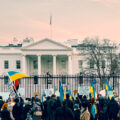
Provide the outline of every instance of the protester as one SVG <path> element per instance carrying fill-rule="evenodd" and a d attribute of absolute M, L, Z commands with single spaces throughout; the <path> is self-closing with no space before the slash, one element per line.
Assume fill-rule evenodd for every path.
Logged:
<path fill-rule="evenodd" d="M 36 97 L 32 97 L 32 108 L 31 112 L 33 120 L 36 120 L 41 118 L 42 114 L 43 107 L 42 109 L 41 105 L 42 106 L 41 100 L 37 97 L 39 96 L 34 96 Z"/>
<path fill-rule="evenodd" d="M 2 96 L 0 96 L 0 111 L 2 106 L 3 106 L 4 102 L 2 98 Z"/>
<path fill-rule="evenodd" d="M 12 120 L 10 114 L 9 110 L 8 109 L 8 103 L 4 103 L 1 109 L 1 120 Z"/>
<path fill-rule="evenodd" d="M 77 96 L 74 102 L 74 104 L 78 104 L 79 105 L 79 109 L 81 109 L 81 103 L 82 105 L 81 101 L 78 96 Z"/>
<path fill-rule="evenodd" d="M 66 101 L 63 101 L 62 103 L 62 107 L 58 107 L 56 110 L 55 116 L 55 120 L 75 120 L 74 117 L 73 111 L 68 107 Z"/>
<path fill-rule="evenodd" d="M 47 114 L 48 112 L 47 120 L 55 120 L 55 109 L 56 111 L 55 104 L 56 96 L 54 95 L 53 94 L 48 102 L 47 107 Z"/>
<path fill-rule="evenodd" d="M 13 107 L 12 113 L 15 120 L 22 120 L 23 116 L 22 112 L 23 114 L 23 108 L 22 103 L 21 105 L 18 98 L 17 98 L 14 100 L 15 104 Z"/>
<path fill-rule="evenodd" d="M 90 112 L 91 116 L 91 120 L 97 120 L 97 115 L 96 117 L 97 113 L 97 107 L 95 103 L 95 98 L 92 98 L 91 101 L 91 108 Z"/>
<path fill-rule="evenodd" d="M 74 111 L 73 104 L 73 103 L 70 99 L 70 98 L 69 94 L 66 94 L 66 101 L 67 107 L 68 107 L 73 111 Z"/>
<path fill-rule="evenodd" d="M 107 101 L 108 100 L 104 99 L 101 95 L 98 100 L 99 102 L 97 109 L 98 107 L 97 111 L 98 109 L 98 116 L 99 120 L 108 120 L 107 111 Z"/>
<path fill-rule="evenodd" d="M 46 101 L 43 102 L 43 111 L 42 118 L 45 120 L 47 120 L 48 113 L 47 112 L 47 104 L 50 99 L 49 95 L 46 100 Z"/>
<path fill-rule="evenodd" d="M 73 111 L 74 115 L 75 120 L 80 120 L 80 113 L 79 104 L 74 104 L 74 113 Z"/>
<path fill-rule="evenodd" d="M 117 102 L 115 100 L 113 96 L 108 104 L 107 112 L 109 117 L 109 120 L 117 120 L 117 115 L 119 111 L 119 106 Z"/>
<path fill-rule="evenodd" d="M 83 101 L 82 104 L 82 108 L 80 118 L 80 120 L 90 120 L 90 114 L 88 110 L 88 103 L 85 102 L 87 101 Z"/>
<path fill-rule="evenodd" d="M 32 106 L 30 101 L 26 101 L 25 104 L 25 106 L 23 108 L 23 120 L 26 120 L 28 112 L 30 115 L 32 111 L 31 112 Z"/>

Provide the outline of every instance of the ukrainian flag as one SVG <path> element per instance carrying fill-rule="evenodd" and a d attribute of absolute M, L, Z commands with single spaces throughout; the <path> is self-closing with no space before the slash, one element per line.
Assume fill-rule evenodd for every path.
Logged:
<path fill-rule="evenodd" d="M 30 77 L 28 75 L 14 71 L 9 71 L 8 74 L 11 80 L 12 81 L 16 81 L 14 80 L 20 79 L 26 77 Z"/>
<path fill-rule="evenodd" d="M 114 91 L 108 91 L 108 95 L 110 99 L 113 97 L 114 97 L 113 92 Z"/>
<path fill-rule="evenodd" d="M 66 86 L 64 89 L 64 100 L 66 100 Z"/>
<path fill-rule="evenodd" d="M 106 79 L 105 82 L 105 89 L 110 91 L 114 91 L 113 90 L 108 83 Z"/>
<path fill-rule="evenodd" d="M 114 91 L 112 87 L 111 89 L 111 87 L 108 83 L 106 79 L 105 82 L 105 88 L 108 92 L 108 95 L 110 99 L 115 96 L 114 95 L 114 93 L 113 95 Z"/>
<path fill-rule="evenodd" d="M 95 98 L 95 91 L 93 83 L 91 83 L 90 90 L 90 91 L 92 94 L 92 98 Z"/>
<path fill-rule="evenodd" d="M 59 86 L 60 98 L 62 102 L 64 99 L 64 92 L 63 88 L 61 84 L 61 81 L 59 81 Z"/>

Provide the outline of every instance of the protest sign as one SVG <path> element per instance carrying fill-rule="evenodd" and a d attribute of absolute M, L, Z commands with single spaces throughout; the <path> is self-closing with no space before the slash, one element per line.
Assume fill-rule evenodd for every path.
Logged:
<path fill-rule="evenodd" d="M 106 95 L 106 91 L 105 90 L 106 89 L 102 90 L 98 93 L 101 94 L 104 98 Z"/>
<path fill-rule="evenodd" d="M 90 87 L 88 86 L 80 86 L 79 88 L 78 86 L 78 91 L 79 95 L 89 95 L 90 91 Z"/>
<path fill-rule="evenodd" d="M 52 88 L 48 89 L 42 90 L 42 95 L 47 96 L 45 97 L 50 96 L 53 94 L 54 94 L 54 90 L 55 89 Z"/>

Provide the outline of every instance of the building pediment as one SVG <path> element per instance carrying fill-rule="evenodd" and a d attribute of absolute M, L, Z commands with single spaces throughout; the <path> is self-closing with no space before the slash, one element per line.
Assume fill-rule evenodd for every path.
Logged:
<path fill-rule="evenodd" d="M 66 46 L 62 44 L 49 39 L 45 39 L 38 41 L 31 44 L 22 48 L 22 50 L 58 50 L 71 51 L 72 49 L 71 48 Z"/>

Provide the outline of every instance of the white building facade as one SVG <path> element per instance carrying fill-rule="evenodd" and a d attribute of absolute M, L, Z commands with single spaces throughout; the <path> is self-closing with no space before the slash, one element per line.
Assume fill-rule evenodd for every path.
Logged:
<path fill-rule="evenodd" d="M 15 46 L 17 47 L 7 46 L 1 46 L 0 49 L 0 67 L 1 65 L 0 76 L 8 75 L 7 74 L 7 72 L 10 71 L 16 71 L 20 72 L 25 73 L 31 76 L 38 75 L 46 75 L 47 71 L 48 72 L 52 75 L 72 75 L 80 73 L 80 67 L 81 69 L 80 63 L 81 65 L 80 61 L 82 58 L 77 52 L 76 50 L 70 47 L 68 47 L 62 44 L 49 39 L 44 39 L 30 44 L 26 46 L 21 47 Z"/>

